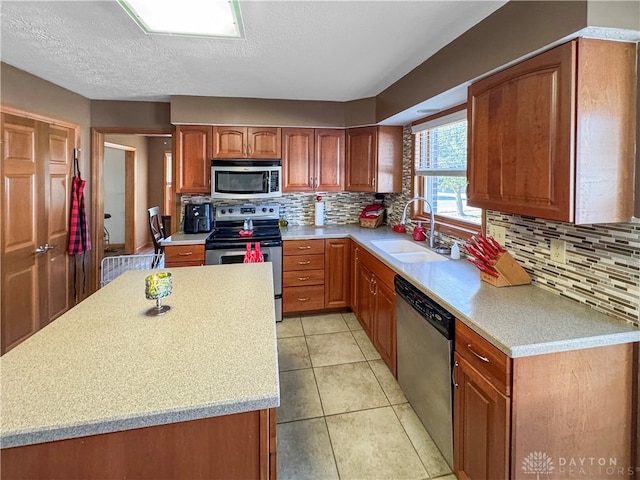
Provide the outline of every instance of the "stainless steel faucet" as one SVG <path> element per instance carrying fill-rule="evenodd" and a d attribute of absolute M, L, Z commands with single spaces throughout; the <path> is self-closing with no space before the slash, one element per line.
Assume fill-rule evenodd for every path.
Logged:
<path fill-rule="evenodd" d="M 417 196 L 409 200 L 405 206 L 403 212 L 402 218 L 400 223 L 403 225 L 406 223 L 407 218 L 406 218 L 408 206 L 415 201 L 423 200 L 429 207 L 430 213 L 430 225 L 429 244 L 430 248 L 434 248 L 435 240 L 434 233 L 435 235 L 435 225 L 434 212 L 432 207 L 428 200 L 424 197 Z"/>

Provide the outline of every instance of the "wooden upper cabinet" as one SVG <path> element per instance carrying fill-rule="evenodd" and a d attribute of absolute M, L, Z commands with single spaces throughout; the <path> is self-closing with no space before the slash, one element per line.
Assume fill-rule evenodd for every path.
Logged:
<path fill-rule="evenodd" d="M 296 192 L 313 191 L 314 183 L 314 130 L 305 128 L 284 128 L 282 131 L 282 154 L 283 192 Z"/>
<path fill-rule="evenodd" d="M 273 127 L 249 127 L 247 130 L 247 139 L 248 151 L 247 158 L 266 159 L 281 158 L 281 129 Z"/>
<path fill-rule="evenodd" d="M 282 130 L 283 185 L 283 191 L 287 192 L 334 191 L 344 191 L 345 152 L 344 148 L 345 140 L 344 130 L 332 129 L 286 128 Z"/>
<path fill-rule="evenodd" d="M 241 158 L 266 159 L 281 158 L 281 129 L 273 127 L 213 127 L 213 158 L 223 158 L 234 159 Z"/>
<path fill-rule="evenodd" d="M 176 193 L 210 193 L 211 189 L 210 184 L 211 169 L 210 165 L 211 155 L 211 140 L 212 126 L 185 126 L 179 125 L 176 129 L 176 175 Z"/>
<path fill-rule="evenodd" d="M 316 180 L 315 189 L 323 192 L 336 191 L 344 191 L 345 185 L 345 134 L 344 130 L 336 129 L 315 129 L 315 176 Z"/>
<path fill-rule="evenodd" d="M 579 224 L 628 221 L 633 213 L 633 175 L 635 131 L 636 78 L 635 67 L 636 50 L 634 44 L 580 38 L 557 47 L 479 81 L 469 87 L 468 190 L 468 205 L 505 212 Z"/>
<path fill-rule="evenodd" d="M 346 135 L 346 190 L 356 192 L 369 192 L 390 193 L 402 191 L 402 127 L 388 126 L 373 126 L 348 129 Z"/>

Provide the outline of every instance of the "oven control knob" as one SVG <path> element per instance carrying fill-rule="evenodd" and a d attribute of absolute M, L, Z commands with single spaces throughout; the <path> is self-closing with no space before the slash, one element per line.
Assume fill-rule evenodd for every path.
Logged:
<path fill-rule="evenodd" d="M 264 206 L 262 209 L 262 212 L 266 212 L 267 210 L 266 206 L 265 208 Z"/>
<path fill-rule="evenodd" d="M 226 212 L 225 208 L 224 210 L 223 208 L 221 211 L 221 214 L 225 214 Z"/>
<path fill-rule="evenodd" d="M 274 212 L 274 209 L 273 208 L 269 208 L 269 212 L 272 213 Z"/>
<path fill-rule="evenodd" d="M 230 215 L 231 214 L 233 213 L 233 209 L 231 208 L 230 207 L 228 211 Z"/>

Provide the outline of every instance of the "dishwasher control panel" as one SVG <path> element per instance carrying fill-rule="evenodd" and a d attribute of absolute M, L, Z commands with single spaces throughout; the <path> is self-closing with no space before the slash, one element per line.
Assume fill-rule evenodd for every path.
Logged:
<path fill-rule="evenodd" d="M 396 293 L 400 296 L 448 339 L 454 339 L 455 320 L 455 316 L 449 312 L 401 276 L 396 275 L 394 281 Z"/>

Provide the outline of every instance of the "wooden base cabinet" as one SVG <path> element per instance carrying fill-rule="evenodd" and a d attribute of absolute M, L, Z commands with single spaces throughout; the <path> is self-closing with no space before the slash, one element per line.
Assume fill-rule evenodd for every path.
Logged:
<path fill-rule="evenodd" d="M 204 245 L 173 245 L 164 247 L 165 259 L 165 268 L 189 266 L 199 266 L 204 265 L 205 257 L 205 250 Z"/>
<path fill-rule="evenodd" d="M 283 242 L 283 314 L 306 311 L 323 310 L 325 303 L 325 241 L 320 239 L 312 240 L 289 240 Z"/>
<path fill-rule="evenodd" d="M 283 242 L 283 313 L 288 313 L 349 307 L 350 301 L 350 270 L 351 242 L 349 238 L 320 240 L 322 239 L 287 241 Z"/>
<path fill-rule="evenodd" d="M 470 206 L 523 215 L 580 224 L 624 222 L 629 221 L 633 213 L 633 177 L 637 87 L 636 76 L 636 46 L 632 43 L 579 38 L 554 48 L 474 83 L 469 87 L 468 202 Z"/>
<path fill-rule="evenodd" d="M 58 479 L 121 478 L 178 480 L 185 479 L 233 479 L 276 480 L 276 438 L 275 409 L 269 409 L 123 431 L 5 449 L 1 450 L 2 480 L 25 479 L 35 480 Z"/>
<path fill-rule="evenodd" d="M 394 283 L 395 272 L 378 260 L 368 252 L 358 246 L 353 249 L 353 256 L 352 287 L 355 291 L 351 301 L 358 306 L 354 311 L 361 324 L 393 375 L 397 376 L 397 367 L 396 348 L 397 344 L 396 331 L 396 297 Z"/>
<path fill-rule="evenodd" d="M 350 302 L 350 294 L 351 240 L 347 238 L 340 239 L 325 239 L 325 308 L 345 308 L 349 306 Z"/>
<path fill-rule="evenodd" d="M 635 417 L 636 413 L 638 343 L 633 343 L 591 348 L 511 359 L 461 322 L 456 320 L 456 339 L 454 363 L 454 471 L 459 479 L 498 479 L 530 480 L 535 473 L 547 479 L 586 478 L 629 478 L 629 467 L 634 468 L 637 454 Z M 607 470 L 613 460 L 615 468 Z M 606 465 L 599 465 L 603 458 Z"/>
<path fill-rule="evenodd" d="M 509 431 L 510 399 L 501 393 L 486 379 L 456 352 L 455 361 L 454 444 L 454 470 L 460 480 L 471 479 L 499 480 L 509 478 Z"/>

